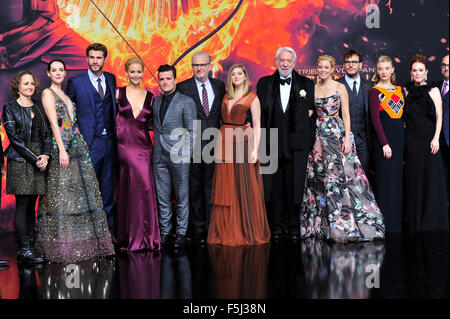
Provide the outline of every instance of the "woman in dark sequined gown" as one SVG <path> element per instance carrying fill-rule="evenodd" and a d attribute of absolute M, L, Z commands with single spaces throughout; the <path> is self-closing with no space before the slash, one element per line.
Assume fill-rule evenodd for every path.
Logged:
<path fill-rule="evenodd" d="M 39 250 L 45 253 L 47 259 L 54 262 L 71 263 L 96 257 L 106 256 L 115 254 L 106 219 L 98 183 L 90 158 L 87 145 L 79 130 L 75 116 L 74 105 L 60 88 L 66 74 L 64 61 L 56 60 L 50 62 L 48 66 L 48 75 L 52 81 L 51 86 L 42 93 L 42 101 L 53 132 L 53 146 L 49 166 L 47 192 L 40 201 L 38 212 L 39 238 L 37 243 Z"/>

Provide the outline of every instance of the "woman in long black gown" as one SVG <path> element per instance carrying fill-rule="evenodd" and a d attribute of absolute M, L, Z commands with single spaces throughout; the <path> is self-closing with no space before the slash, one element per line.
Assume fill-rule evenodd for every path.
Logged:
<path fill-rule="evenodd" d="M 426 83 L 426 76 L 428 72 L 427 63 L 425 56 L 418 54 L 411 60 L 410 69 L 413 82 L 408 84 L 404 119 L 406 124 L 405 157 L 405 211 L 408 222 L 409 230 L 413 232 L 428 231 L 448 231 L 448 216 L 446 208 L 446 197 L 443 170 L 439 148 L 439 137 L 442 125 L 442 102 L 439 90 Z"/>
<path fill-rule="evenodd" d="M 392 59 L 387 56 L 380 56 L 377 61 L 376 68 L 376 73 L 377 81 L 375 85 L 369 92 L 369 103 L 371 115 L 371 120 L 376 134 L 373 139 L 373 152 L 375 161 L 376 195 L 376 200 L 385 219 L 386 232 L 391 233 L 401 233 L 402 223 L 402 198 L 404 141 L 405 135 L 402 117 L 404 109 L 404 99 L 405 93 L 403 88 L 395 85 L 395 74 Z"/>

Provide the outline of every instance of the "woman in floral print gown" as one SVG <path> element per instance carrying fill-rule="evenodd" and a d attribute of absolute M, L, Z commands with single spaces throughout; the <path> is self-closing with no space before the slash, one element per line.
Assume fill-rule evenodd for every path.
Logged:
<path fill-rule="evenodd" d="M 300 215 L 300 229 L 302 238 L 316 237 L 338 242 L 357 241 L 367 241 L 384 238 L 384 224 L 383 217 L 376 203 L 375 198 L 357 155 L 350 129 L 350 121 L 348 95 L 345 86 L 331 79 L 335 65 L 334 57 L 323 55 L 317 61 L 318 74 L 320 81 L 315 87 L 315 101 L 318 117 L 317 122 L 316 141 L 308 159 L 306 185 Z M 342 120 L 339 116 L 340 108 L 342 113 Z"/>

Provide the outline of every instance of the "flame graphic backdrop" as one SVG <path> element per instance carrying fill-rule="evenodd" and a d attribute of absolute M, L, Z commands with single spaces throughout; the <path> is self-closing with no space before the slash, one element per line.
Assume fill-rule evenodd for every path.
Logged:
<path fill-rule="evenodd" d="M 119 85 L 126 85 L 124 62 L 135 54 L 105 17 L 107 17 L 129 44 L 142 58 L 151 71 L 155 73 L 159 65 L 167 63 L 172 64 L 177 61 L 178 82 L 193 76 L 190 64 L 192 53 L 201 50 L 209 52 L 212 58 L 213 76 L 226 80 L 226 71 L 233 63 L 242 63 L 247 66 L 253 85 L 259 78 L 275 71 L 274 55 L 279 46 L 291 46 L 297 51 L 298 59 L 296 68 L 301 74 L 315 79 L 315 60 L 321 54 L 332 54 L 337 60 L 336 77 L 342 76 L 342 55 L 349 48 L 357 48 L 364 53 L 363 73 L 366 78 L 373 78 L 374 64 L 378 55 L 387 54 L 395 59 L 397 76 L 403 82 L 408 81 L 408 61 L 415 53 L 420 52 L 429 56 L 431 77 L 439 78 L 439 66 L 441 57 L 448 53 L 449 1 L 399 0 L 390 1 L 356 0 L 138 0 L 48 0 L 55 8 L 53 16 L 45 22 L 55 24 L 47 27 L 52 32 L 42 36 L 43 41 L 37 41 L 15 54 L 8 53 L 15 43 L 7 43 L 7 37 L 0 37 L 0 48 L 4 46 L 12 61 L 25 61 L 18 66 L 1 64 L 0 81 L 3 88 L 0 92 L 0 107 L 11 98 L 7 90 L 9 79 L 20 69 L 32 69 L 39 75 L 42 89 L 49 84 L 45 74 L 46 62 L 55 57 L 61 57 L 68 62 L 69 76 L 82 72 L 87 66 L 83 55 L 85 47 L 91 42 L 105 43 L 109 50 L 107 70 L 116 74 Z M 5 177 L 2 181 L 2 210 L 0 214 L 0 232 L 13 230 L 14 197 L 5 195 Z M 367 5 L 378 4 L 380 15 L 379 29 L 366 27 Z M 145 87 L 159 94 L 156 80 L 146 70 Z M 3 148 L 9 144 L 2 128 Z M 27 32 L 25 28 L 12 32 Z M 194 45 L 199 45 L 193 50 L 188 52 Z"/>

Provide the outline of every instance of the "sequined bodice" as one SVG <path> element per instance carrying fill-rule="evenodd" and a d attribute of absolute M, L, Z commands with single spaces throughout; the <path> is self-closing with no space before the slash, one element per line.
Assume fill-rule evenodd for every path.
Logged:
<path fill-rule="evenodd" d="M 63 126 L 67 128 L 72 126 L 72 124 L 76 122 L 76 119 L 75 104 L 72 102 L 74 109 L 72 112 L 73 116 L 73 120 L 71 120 L 70 115 L 70 113 L 66 104 L 58 94 L 50 88 L 50 90 L 53 94 L 55 98 L 55 102 L 56 110 L 58 121 L 58 125 L 59 127 L 63 127 Z"/>
<path fill-rule="evenodd" d="M 328 97 L 322 98 L 315 98 L 315 104 L 317 109 L 317 113 L 319 117 L 331 117 L 336 116 L 339 114 L 339 110 L 341 105 L 340 100 L 340 96 L 338 92 L 335 93 Z"/>
<path fill-rule="evenodd" d="M 71 119 L 67 104 L 66 104 L 58 94 L 50 88 L 50 90 L 53 94 L 55 98 L 55 103 L 58 125 L 59 126 L 62 140 L 67 149 L 68 150 L 74 147 L 79 147 L 79 141 L 83 139 L 79 129 L 77 123 L 75 108 L 75 104 L 72 102 L 74 108 L 72 112 L 73 115 L 73 119 Z M 57 144 L 54 136 L 52 140 L 54 150 L 57 149 Z"/>

